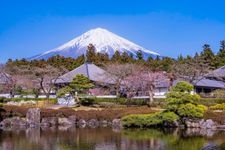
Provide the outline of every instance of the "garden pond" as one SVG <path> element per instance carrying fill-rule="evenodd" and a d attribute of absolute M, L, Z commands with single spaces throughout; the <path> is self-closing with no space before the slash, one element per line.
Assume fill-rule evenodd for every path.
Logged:
<path fill-rule="evenodd" d="M 74 149 L 79 150 L 202 150 L 212 149 L 225 150 L 225 131 L 220 130 L 216 131 L 209 130 L 187 129 L 189 130 L 171 129 L 140 129 L 118 130 L 114 130 L 111 128 L 74 128 L 59 127 L 57 128 L 49 128 L 45 129 L 41 128 L 17 129 L 8 129 L 0 130 L 0 150 L 70 150 Z"/>

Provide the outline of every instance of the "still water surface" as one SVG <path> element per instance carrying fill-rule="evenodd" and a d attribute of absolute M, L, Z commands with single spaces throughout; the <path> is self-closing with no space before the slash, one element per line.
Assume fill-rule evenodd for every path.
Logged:
<path fill-rule="evenodd" d="M 0 150 L 200 150 L 204 147 L 208 145 L 215 148 L 216 146 L 218 150 L 225 150 L 225 131 L 198 131 L 194 130 L 184 131 L 174 129 L 165 131 L 161 130 L 150 129 L 144 130 L 128 130 L 116 131 L 109 128 L 99 128 L 95 129 L 85 128 L 61 128 L 57 129 L 53 128 L 54 129 L 45 129 L 7 130 L 0 130 Z"/>

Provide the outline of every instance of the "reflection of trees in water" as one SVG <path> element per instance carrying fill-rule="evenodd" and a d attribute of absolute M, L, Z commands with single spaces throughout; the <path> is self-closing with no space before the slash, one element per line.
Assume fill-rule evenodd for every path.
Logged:
<path fill-rule="evenodd" d="M 137 130 L 131 129 L 133 130 L 125 130 L 121 133 L 125 138 L 129 139 L 129 142 L 134 146 L 130 149 L 135 149 L 133 147 L 138 145 L 145 146 L 141 148 L 143 149 L 147 149 L 160 150 L 164 149 L 169 150 L 198 150 L 204 147 L 205 144 L 208 143 L 209 138 L 202 136 L 202 133 L 199 133 L 199 135 L 195 132 L 193 132 L 195 134 L 192 134 L 188 135 L 188 133 L 192 133 L 192 132 L 183 130 L 180 130 L 176 129 L 163 131 L 162 129 L 160 130 L 151 129 L 143 130 Z M 214 136 L 210 138 L 212 141 Z M 217 136 L 217 134 L 214 135 Z M 225 138 L 225 136 L 222 137 Z"/>
<path fill-rule="evenodd" d="M 67 129 L 65 128 L 55 129 L 57 128 L 44 129 L 32 128 L 34 129 L 21 130 L 5 131 L 0 133 L 0 149 L 3 150 L 15 149 L 22 150 L 26 149 L 39 150 L 61 149 L 65 150 L 74 149 L 78 150 L 93 149 L 113 149 L 122 150 L 126 149 L 133 150 L 164 150 L 162 149 L 171 150 L 194 150 L 201 149 L 208 140 L 213 140 L 214 136 L 208 139 L 201 136 L 183 136 L 184 134 L 179 130 L 169 130 L 165 131 L 157 130 L 124 130 L 121 132 L 114 132 L 109 128 L 99 128 L 95 129 L 85 128 L 71 128 Z M 220 142 L 218 143 L 222 144 L 222 138 L 224 141 L 225 135 L 220 136 L 216 134 L 215 136 Z M 224 146 L 224 144 L 220 146 Z"/>
<path fill-rule="evenodd" d="M 95 149 L 95 147 L 101 147 L 106 144 L 109 146 L 114 147 L 119 143 L 120 143 L 121 134 L 113 132 L 112 129 L 105 128 L 93 129 L 88 128 L 80 129 L 72 128 L 59 130 L 54 128 L 44 130 L 34 128 L 30 129 L 17 131 L 16 130 L 12 131 L 4 131 L 0 136 L 0 149 L 4 150 L 13 149 L 30 149 L 34 150 L 39 149 L 45 150 L 56 149 L 91 149 Z"/>

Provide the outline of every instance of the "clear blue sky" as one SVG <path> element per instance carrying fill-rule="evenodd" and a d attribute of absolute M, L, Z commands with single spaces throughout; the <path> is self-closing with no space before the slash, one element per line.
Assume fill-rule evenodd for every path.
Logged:
<path fill-rule="evenodd" d="M 225 40 L 225 0 L 90 0 L 1 0 L 0 5 L 0 62 L 4 62 L 9 58 L 27 58 L 37 54 L 54 48 L 66 42 L 88 30 L 93 28 L 100 27 L 105 28 L 146 48 L 160 53 L 161 55 L 175 57 L 180 54 L 188 55 L 194 55 L 194 52 L 202 50 L 202 45 L 206 43 L 210 44 L 214 51 L 217 52 L 219 48 L 219 40 Z"/>

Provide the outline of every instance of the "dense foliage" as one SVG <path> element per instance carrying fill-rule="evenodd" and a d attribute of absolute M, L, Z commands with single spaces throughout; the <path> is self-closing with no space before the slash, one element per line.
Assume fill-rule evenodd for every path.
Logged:
<path fill-rule="evenodd" d="M 112 57 L 109 57 L 108 54 L 97 53 L 95 50 L 94 46 L 92 44 L 88 45 L 87 50 L 87 61 L 89 61 L 99 66 L 103 66 L 107 64 L 108 63 L 130 63 L 141 64 L 149 67 L 153 70 L 156 70 L 171 71 L 173 67 L 172 67 L 174 63 L 182 63 L 189 62 L 196 59 L 201 58 L 200 61 L 205 64 L 207 64 L 212 68 L 217 68 L 222 66 L 225 65 L 225 40 L 220 41 L 220 48 L 217 54 L 214 54 L 212 49 L 211 49 L 210 45 L 207 44 L 203 45 L 203 48 L 201 53 L 200 54 L 196 53 L 194 57 L 190 56 L 185 57 L 181 55 L 180 54 L 176 60 L 168 57 L 158 57 L 154 58 L 150 56 L 147 60 L 143 59 L 143 56 L 140 50 L 137 53 L 137 57 L 134 57 L 134 56 L 127 53 L 122 53 L 122 54 L 117 51 L 115 53 Z M 85 59 L 84 55 L 82 55 L 75 59 L 70 57 L 67 58 L 62 56 L 57 55 L 52 57 L 47 60 L 31 60 L 31 61 L 24 59 L 19 60 L 15 60 L 9 59 L 6 64 L 8 65 L 15 66 L 19 66 L 23 65 L 28 66 L 39 66 L 37 67 L 49 65 L 56 67 L 63 67 L 67 69 L 68 70 L 72 70 L 77 67 L 84 63 Z"/>
<path fill-rule="evenodd" d="M 198 104 L 200 97 L 199 95 L 190 93 L 193 89 L 192 85 L 186 82 L 181 82 L 174 86 L 168 94 L 165 100 L 166 102 L 166 106 L 164 111 L 155 114 L 147 115 L 130 115 L 122 118 L 122 122 L 123 126 L 127 128 L 133 127 L 146 128 L 144 127 L 158 126 L 162 125 L 165 123 L 172 123 L 175 121 L 184 117 L 193 118 L 202 118 L 204 115 L 205 110 L 206 112 L 206 107 Z"/>
<path fill-rule="evenodd" d="M 74 89 L 78 92 L 82 92 L 87 89 L 93 88 L 94 86 L 89 79 L 90 78 L 88 78 L 82 74 L 77 74 L 73 79 L 69 86 L 73 89 Z"/>
<path fill-rule="evenodd" d="M 223 104 L 217 104 L 213 106 L 210 107 L 210 109 L 217 110 L 225 110 L 225 103 L 221 103 Z"/>
<path fill-rule="evenodd" d="M 162 125 L 164 122 L 171 123 L 174 121 L 179 119 L 179 118 L 175 113 L 171 112 L 159 112 L 161 113 L 149 114 L 143 115 L 139 114 L 137 115 L 129 115 L 122 118 L 122 125 L 126 128 L 136 127 L 141 128 L 151 127 L 153 126 Z"/>
<path fill-rule="evenodd" d="M 219 89 L 215 90 L 211 93 L 213 97 L 220 98 L 225 98 L 225 90 L 223 89 Z"/>
<path fill-rule="evenodd" d="M 175 85 L 177 86 L 172 87 L 172 90 L 175 92 L 191 92 L 193 89 L 194 88 L 192 84 L 188 84 L 187 82 L 182 81 L 180 82 L 179 82 Z"/>
<path fill-rule="evenodd" d="M 181 82 L 183 83 L 179 83 L 171 89 L 173 90 L 167 94 L 166 103 L 166 111 L 173 112 L 179 116 L 182 117 L 200 118 L 204 116 L 203 115 L 206 109 L 203 105 L 199 105 L 198 103 L 200 99 L 200 96 L 196 94 L 189 94 L 191 93 L 189 92 L 193 90 L 193 86 L 188 83 L 187 83 Z M 183 87 L 179 86 L 181 85 L 185 85 Z"/>

